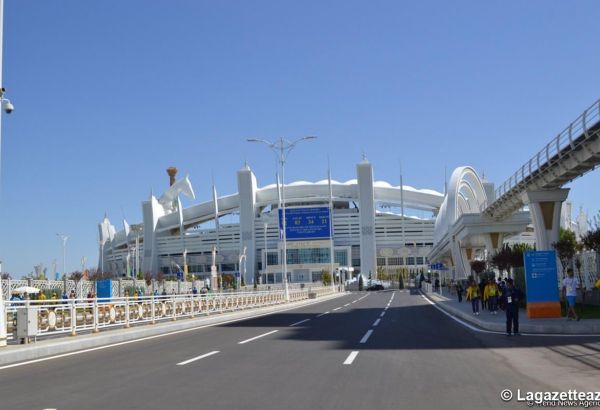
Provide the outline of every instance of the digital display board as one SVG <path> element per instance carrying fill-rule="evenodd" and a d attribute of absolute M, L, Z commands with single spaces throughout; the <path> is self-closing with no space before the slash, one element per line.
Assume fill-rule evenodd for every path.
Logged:
<path fill-rule="evenodd" d="M 330 211 L 328 207 L 303 207 L 299 208 L 285 208 L 286 218 L 286 240 L 299 240 L 322 239 L 329 239 L 331 234 L 330 219 Z M 279 208 L 279 228 L 282 237 L 283 231 L 282 210 Z"/>

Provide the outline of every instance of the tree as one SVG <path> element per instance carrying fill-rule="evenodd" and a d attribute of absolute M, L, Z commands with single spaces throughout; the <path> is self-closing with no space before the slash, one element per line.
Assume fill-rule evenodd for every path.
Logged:
<path fill-rule="evenodd" d="M 487 267 L 487 265 L 486 261 L 480 260 L 474 260 L 470 262 L 471 268 L 471 270 L 476 273 L 476 274 L 479 278 L 479 275 L 485 271 Z"/>
<path fill-rule="evenodd" d="M 596 270 L 597 276 L 600 276 L 600 211 L 593 219 L 593 228 L 585 234 L 582 238 L 582 242 L 585 249 L 595 252 L 596 260 Z"/>
<path fill-rule="evenodd" d="M 361 273 L 359 276 L 358 286 L 358 290 L 360 291 L 363 291 L 364 288 L 363 277 Z"/>
<path fill-rule="evenodd" d="M 553 247 L 556 251 L 559 259 L 561 263 L 562 267 L 563 279 L 565 276 L 565 272 L 568 266 L 572 265 L 573 259 L 575 255 L 577 247 L 577 242 L 576 238 L 575 233 L 571 231 L 566 229 L 560 228 L 559 241 L 552 244 Z"/>
<path fill-rule="evenodd" d="M 322 270 L 321 271 L 321 278 L 323 285 L 330 285 L 331 283 L 331 275 L 329 271 L 324 269 Z"/>

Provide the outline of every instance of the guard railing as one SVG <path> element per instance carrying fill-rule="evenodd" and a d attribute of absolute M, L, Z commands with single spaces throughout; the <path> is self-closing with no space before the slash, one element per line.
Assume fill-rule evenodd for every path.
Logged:
<path fill-rule="evenodd" d="M 158 296 L 99 298 L 88 299 L 46 300 L 4 301 L 7 341 L 14 343 L 34 341 L 40 338 L 69 334 L 73 336 L 85 332 L 97 332 L 105 329 L 120 328 L 195 317 L 269 306 L 286 303 L 284 290 L 269 291 L 172 295 Z M 293 288 L 289 290 L 289 302 L 309 299 L 309 292 L 321 296 L 336 292 L 331 286 L 307 286 L 303 288 Z"/>

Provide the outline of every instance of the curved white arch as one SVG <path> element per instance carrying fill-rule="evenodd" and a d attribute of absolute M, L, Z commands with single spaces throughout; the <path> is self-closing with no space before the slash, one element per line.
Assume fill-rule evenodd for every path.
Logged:
<path fill-rule="evenodd" d="M 322 180 L 315 183 L 303 181 L 297 181 L 285 185 L 285 191 L 286 203 L 329 201 L 329 185 Z M 433 211 L 439 209 L 443 199 L 443 194 L 427 189 L 419 190 L 404 184 L 403 197 L 405 207 L 422 210 Z M 214 206 L 211 200 L 183 209 L 183 220 L 185 226 L 196 225 L 214 219 Z M 343 182 L 332 181 L 333 198 L 337 200 L 358 201 L 358 188 L 356 179 Z M 374 188 L 375 201 L 401 205 L 401 198 L 399 186 L 393 186 L 388 183 L 379 183 Z M 256 206 L 263 207 L 278 203 L 277 186 L 271 184 L 256 190 Z M 235 212 L 239 207 L 238 193 L 218 198 L 218 208 L 221 215 Z M 172 213 L 159 218 L 156 230 L 161 231 L 178 228 L 179 224 L 178 213 Z"/>
<path fill-rule="evenodd" d="M 450 228 L 462 214 L 480 213 L 487 203 L 487 197 L 481 180 L 475 170 L 472 167 L 466 166 L 455 168 L 452 174 L 448 185 L 447 192 L 435 222 L 434 233 L 434 243 L 439 242 L 448 232 Z"/>

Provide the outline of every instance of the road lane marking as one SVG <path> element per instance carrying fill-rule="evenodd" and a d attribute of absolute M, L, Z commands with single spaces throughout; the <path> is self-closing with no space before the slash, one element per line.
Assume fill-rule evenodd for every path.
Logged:
<path fill-rule="evenodd" d="M 213 351 L 206 354 L 192 358 L 188 360 L 178 363 L 176 364 L 179 366 L 185 365 L 198 360 L 214 355 L 219 353 L 219 351 Z"/>
<path fill-rule="evenodd" d="M 338 307 L 334 309 L 332 310 L 335 311 L 342 309 L 341 308 L 343 307 Z"/>
<path fill-rule="evenodd" d="M 328 300 L 316 300 L 316 301 L 297 306 L 282 309 L 240 318 L 232 319 L 193 327 L 185 329 L 177 330 L 120 342 L 84 349 L 42 358 L 29 360 L 27 361 L 0 366 L 0 370 L 24 366 L 37 363 L 63 358 L 95 351 L 108 349 L 120 346 L 164 337 L 173 335 L 205 329 L 206 328 L 215 327 L 226 324 L 249 320 L 257 318 L 276 314 L 282 312 L 299 309 L 305 307 L 325 302 Z"/>
<path fill-rule="evenodd" d="M 383 317 L 384 316 L 386 312 L 384 310 L 380 315 L 380 317 Z"/>
<path fill-rule="evenodd" d="M 257 339 L 270 335 L 274 333 L 278 332 L 278 330 L 275 330 L 268 332 L 254 337 L 249 339 L 243 340 L 245 341 L 238 342 L 238 344 L 244 344 Z"/>
<path fill-rule="evenodd" d="M 352 351 L 343 363 L 345 365 L 351 365 L 359 353 L 359 351 Z"/>
<path fill-rule="evenodd" d="M 386 306 L 384 309 L 384 311 L 387 311 L 388 307 Z"/>
<path fill-rule="evenodd" d="M 366 343 L 370 336 L 373 332 L 373 330 L 371 329 L 367 331 L 367 332 L 363 337 L 360 342 L 362 344 Z"/>
<path fill-rule="evenodd" d="M 346 307 L 350 305 L 350 303 L 348 303 L 343 306 Z"/>
<path fill-rule="evenodd" d="M 327 312 L 325 312 L 316 316 L 316 317 L 320 317 L 330 313 L 328 310 Z"/>
<path fill-rule="evenodd" d="M 311 320 L 312 319 L 305 319 L 300 321 L 299 321 L 288 326 L 292 327 Z"/>
<path fill-rule="evenodd" d="M 375 327 L 380 323 L 381 319 L 382 318 L 378 318 L 373 324 L 372 326 Z"/>
<path fill-rule="evenodd" d="M 353 301 L 353 302 L 350 303 L 356 303 L 358 301 L 356 300 Z"/>

